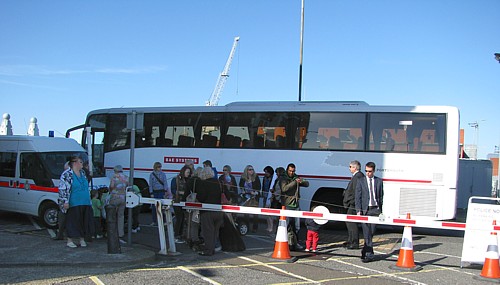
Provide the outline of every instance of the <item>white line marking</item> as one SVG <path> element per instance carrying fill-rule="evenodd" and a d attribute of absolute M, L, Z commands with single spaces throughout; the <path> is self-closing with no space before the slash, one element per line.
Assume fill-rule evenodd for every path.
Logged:
<path fill-rule="evenodd" d="M 427 284 L 423 283 L 407 278 L 402 277 L 392 274 L 381 271 L 376 270 L 366 267 L 343 261 L 339 259 L 327 259 L 329 260 L 344 264 L 345 265 L 353 266 L 355 267 L 369 271 L 375 272 L 381 275 L 389 276 L 391 277 L 415 284 L 421 285 L 425 285 Z"/>
<path fill-rule="evenodd" d="M 432 263 L 428 263 L 423 261 L 415 261 L 415 262 L 420 264 L 424 264 L 427 266 L 433 266 L 438 268 L 447 270 L 459 273 L 463 273 L 468 275 L 475 276 L 475 274 L 463 271 L 464 270 L 459 270 L 449 267 L 438 265 Z M 439 256 L 454 257 L 456 256 L 450 256 L 442 254 L 435 253 L 429 252 L 419 252 L 421 253 L 425 253 L 438 255 Z M 394 255 L 390 256 L 397 259 L 400 256 Z M 456 257 L 459 258 L 461 257 Z"/>
<path fill-rule="evenodd" d="M 445 254 L 438 253 L 425 251 L 416 251 L 418 252 L 414 252 L 419 254 L 423 253 L 433 255 L 435 255 L 448 257 L 460 259 L 462 258 L 459 256 L 457 256 Z"/>
<path fill-rule="evenodd" d="M 91 280 L 92 281 L 96 284 L 99 285 L 106 285 L 96 276 L 93 276 L 89 277 Z"/>
<path fill-rule="evenodd" d="M 211 284 L 217 285 L 221 285 L 221 284 L 217 282 L 199 274 L 183 266 L 180 266 L 176 267 L 201 279 L 205 281 L 210 283 Z"/>
<path fill-rule="evenodd" d="M 245 257 L 241 256 L 242 257 L 238 257 L 238 258 L 251 262 L 255 263 L 260 265 L 277 271 L 296 278 L 309 282 L 317 284 L 321 283 L 313 280 L 290 272 L 279 268 L 274 266 L 269 265 L 262 262 Z"/>

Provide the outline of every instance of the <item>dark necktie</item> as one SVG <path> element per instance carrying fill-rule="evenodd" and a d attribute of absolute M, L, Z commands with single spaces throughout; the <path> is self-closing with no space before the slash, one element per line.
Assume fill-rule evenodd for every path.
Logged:
<path fill-rule="evenodd" d="M 373 200 L 373 205 L 376 205 L 374 192 L 373 189 L 372 178 L 370 178 L 369 181 L 370 198 L 370 204 L 371 204 Z"/>

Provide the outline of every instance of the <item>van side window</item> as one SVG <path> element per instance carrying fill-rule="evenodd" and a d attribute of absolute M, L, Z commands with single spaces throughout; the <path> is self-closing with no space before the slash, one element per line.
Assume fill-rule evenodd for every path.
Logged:
<path fill-rule="evenodd" d="M 35 153 L 22 153 L 21 156 L 20 174 L 20 178 L 29 179 L 33 179 L 36 185 L 41 186 L 50 187 L 54 186 L 39 156 Z"/>
<path fill-rule="evenodd" d="M 7 177 L 15 177 L 16 159 L 16 153 L 8 152 L 0 152 L 0 176 Z"/>

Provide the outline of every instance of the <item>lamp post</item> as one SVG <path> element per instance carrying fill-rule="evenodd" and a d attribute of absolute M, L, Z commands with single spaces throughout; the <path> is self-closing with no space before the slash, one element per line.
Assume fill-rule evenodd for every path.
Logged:
<path fill-rule="evenodd" d="M 496 197 L 499 197 L 500 187 L 500 144 L 499 146 L 498 153 L 497 151 L 498 157 L 498 162 L 497 169 L 498 173 L 497 174 L 496 191 Z M 497 60 L 500 64 L 500 53 L 495 53 L 494 55 L 496 62 Z"/>
<path fill-rule="evenodd" d="M 304 12 L 305 0 L 302 0 L 301 3 L 302 3 L 301 8 L 301 25 L 300 44 L 300 54 L 299 73 L 299 90 L 298 101 L 302 101 L 302 72 L 303 52 L 303 45 L 304 25 Z"/>

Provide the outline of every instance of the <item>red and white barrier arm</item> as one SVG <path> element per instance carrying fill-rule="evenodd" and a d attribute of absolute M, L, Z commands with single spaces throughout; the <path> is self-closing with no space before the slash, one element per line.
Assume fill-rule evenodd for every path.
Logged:
<path fill-rule="evenodd" d="M 370 216 L 338 214 L 303 211 L 250 207 L 229 205 L 207 204 L 195 202 L 181 202 L 179 203 L 174 203 L 174 206 L 180 206 L 189 209 L 195 209 L 211 211 L 217 211 L 241 214 L 252 214 L 276 216 L 294 217 L 299 218 L 309 218 L 321 220 L 326 220 L 346 222 L 365 223 L 394 226 L 406 226 L 426 228 L 444 229 L 453 230 L 466 230 L 466 224 L 464 223 L 444 221 L 437 221 L 425 218 L 410 219 L 402 218 L 397 218 Z M 500 225 L 483 229 L 486 230 L 500 230 Z"/>

